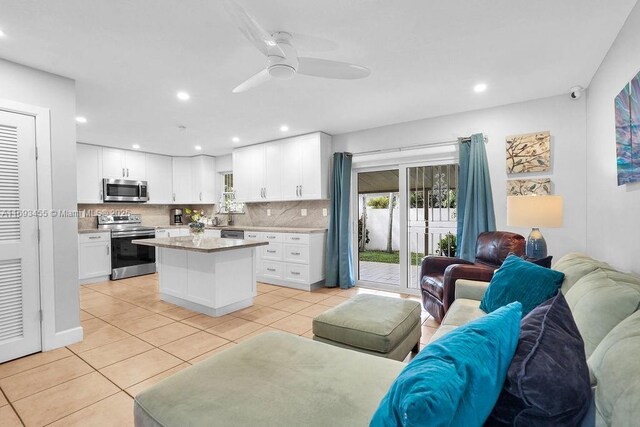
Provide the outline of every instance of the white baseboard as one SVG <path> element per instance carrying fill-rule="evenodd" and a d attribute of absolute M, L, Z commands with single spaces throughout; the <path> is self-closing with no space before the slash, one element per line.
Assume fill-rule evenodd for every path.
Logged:
<path fill-rule="evenodd" d="M 60 332 L 56 332 L 54 336 L 44 342 L 42 351 L 47 351 L 70 345 L 79 342 L 83 341 L 83 328 L 79 326 L 80 327 L 73 328 Z"/>

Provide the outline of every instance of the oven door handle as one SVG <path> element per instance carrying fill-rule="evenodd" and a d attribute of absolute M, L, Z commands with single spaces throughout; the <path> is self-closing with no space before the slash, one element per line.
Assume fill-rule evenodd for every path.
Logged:
<path fill-rule="evenodd" d="M 154 238 L 155 236 L 155 232 L 151 233 L 138 233 L 132 232 L 130 233 L 112 233 L 112 238 L 120 238 L 131 237 L 146 238 L 144 237 L 150 238 Z"/>

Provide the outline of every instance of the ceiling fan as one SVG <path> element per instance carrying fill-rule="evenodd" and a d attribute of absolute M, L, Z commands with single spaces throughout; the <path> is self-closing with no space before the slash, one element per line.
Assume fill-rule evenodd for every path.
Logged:
<path fill-rule="evenodd" d="M 283 80 L 292 78 L 298 73 L 310 76 L 337 79 L 358 79 L 367 77 L 370 73 L 369 69 L 363 66 L 349 63 L 315 58 L 299 57 L 293 43 L 296 36 L 284 31 L 277 31 L 271 34 L 264 30 L 239 4 L 232 0 L 224 0 L 225 9 L 240 30 L 251 43 L 266 56 L 268 61 L 266 68 L 257 73 L 233 89 L 233 93 L 243 92 L 273 79 L 279 79 Z"/>

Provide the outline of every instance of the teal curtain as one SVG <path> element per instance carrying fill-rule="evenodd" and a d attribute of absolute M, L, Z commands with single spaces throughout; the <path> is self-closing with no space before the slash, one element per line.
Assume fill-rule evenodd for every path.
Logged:
<path fill-rule="evenodd" d="M 496 227 L 494 207 L 489 170 L 483 134 L 473 134 L 469 142 L 460 141 L 459 146 L 458 208 L 457 233 L 457 256 L 472 262 L 475 260 L 475 247 L 477 238 L 480 233 L 487 231 L 495 231 Z"/>
<path fill-rule="evenodd" d="M 329 224 L 327 240 L 326 265 L 326 276 L 325 283 L 327 287 L 334 287 L 339 286 L 343 289 L 351 288 L 355 285 L 355 280 L 353 268 L 352 247 L 350 227 L 350 213 L 349 215 L 351 181 L 352 157 L 350 153 L 334 153 L 333 160 L 333 189 L 331 197 Z"/>

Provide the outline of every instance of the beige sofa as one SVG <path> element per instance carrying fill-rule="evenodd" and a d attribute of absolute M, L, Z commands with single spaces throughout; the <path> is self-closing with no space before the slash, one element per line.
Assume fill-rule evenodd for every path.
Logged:
<path fill-rule="evenodd" d="M 135 400 L 135 422 L 136 426 L 273 426 L 367 426 L 380 401 L 396 377 L 404 367 L 404 363 L 330 345 L 283 333 L 266 333 L 242 343 L 178 373 L 137 396 Z M 640 278 L 616 272 L 612 267 L 579 254 L 570 254 L 559 260 L 554 267 L 566 274 L 563 290 L 583 336 L 595 392 L 595 407 L 584 424 L 624 426 L 638 425 L 640 418 L 640 328 Z M 488 283 L 458 281 L 455 300 L 432 341 L 463 324 L 484 315 L 478 307 Z"/>
<path fill-rule="evenodd" d="M 562 289 L 584 341 L 594 394 L 594 410 L 590 415 L 597 426 L 640 426 L 640 310 L 640 277 L 619 272 L 609 265 L 578 253 L 570 253 L 559 260 L 551 267 L 566 274 Z M 448 332 L 470 321 L 486 315 L 478 306 L 489 283 L 464 280 L 457 280 L 456 285 L 456 298 L 443 320 L 441 325 L 430 341 L 436 340 Z"/>

